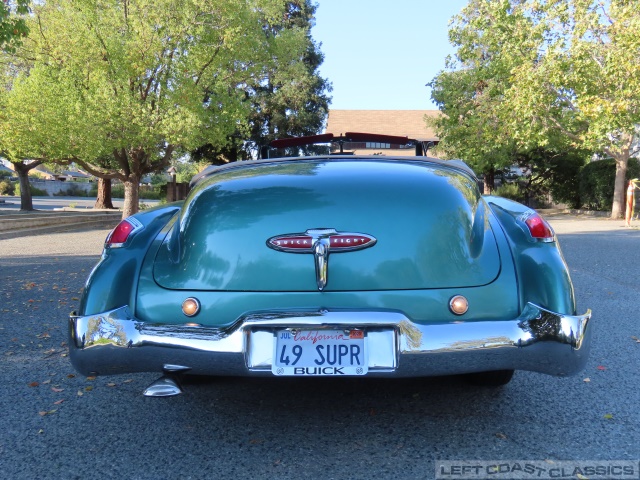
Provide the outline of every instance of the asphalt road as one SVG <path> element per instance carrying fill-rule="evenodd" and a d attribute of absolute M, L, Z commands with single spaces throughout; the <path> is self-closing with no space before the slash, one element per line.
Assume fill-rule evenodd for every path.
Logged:
<path fill-rule="evenodd" d="M 106 231 L 52 234 L 0 241 L 0 476 L 4 479 L 142 478 L 146 479 L 203 478 L 247 478 L 400 479 L 433 478 L 436 460 L 534 460 L 552 462 L 563 460 L 640 460 L 640 345 L 635 338 L 640 338 L 640 229 L 624 229 L 620 221 L 560 216 L 551 219 L 559 235 L 576 289 L 580 312 L 593 308 L 594 344 L 586 371 L 571 378 L 558 378 L 518 371 L 510 384 L 499 390 L 472 387 L 457 378 L 395 380 L 269 379 L 218 379 L 189 384 L 183 396 L 162 399 L 142 397 L 141 392 L 157 375 L 141 374 L 90 379 L 75 373 L 67 359 L 66 315 L 77 306 L 83 282 L 98 257 Z"/>

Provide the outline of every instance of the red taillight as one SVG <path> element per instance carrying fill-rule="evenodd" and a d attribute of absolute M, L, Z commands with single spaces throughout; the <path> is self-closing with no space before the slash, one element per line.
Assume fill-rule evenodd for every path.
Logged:
<path fill-rule="evenodd" d="M 105 242 L 105 246 L 112 247 L 119 247 L 124 244 L 132 233 L 142 228 L 144 226 L 139 222 L 135 218 L 129 218 L 121 221 L 109 234 Z"/>
<path fill-rule="evenodd" d="M 551 241 L 554 239 L 554 234 L 553 230 L 549 224 L 538 214 L 534 212 L 532 212 L 522 219 L 527 226 L 532 237 L 536 239 Z"/>

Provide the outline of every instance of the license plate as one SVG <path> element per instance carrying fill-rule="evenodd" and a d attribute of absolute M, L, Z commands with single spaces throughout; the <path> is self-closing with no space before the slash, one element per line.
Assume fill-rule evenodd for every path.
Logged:
<path fill-rule="evenodd" d="M 366 347 L 366 336 L 364 330 L 350 329 L 344 330 L 281 330 L 276 332 L 274 359 L 272 366 L 272 373 L 279 376 L 320 376 L 365 375 L 368 370 L 368 361 Z"/>

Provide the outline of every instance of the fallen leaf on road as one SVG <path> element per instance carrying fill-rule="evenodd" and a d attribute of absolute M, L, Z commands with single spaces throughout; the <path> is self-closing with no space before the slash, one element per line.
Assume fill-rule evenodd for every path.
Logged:
<path fill-rule="evenodd" d="M 76 375 L 74 374 L 69 374 L 68 373 L 67 378 L 75 378 Z"/>
<path fill-rule="evenodd" d="M 63 403 L 64 401 L 64 399 L 61 399 L 59 400 L 55 402 L 54 401 L 54 405 L 59 405 Z"/>
<path fill-rule="evenodd" d="M 59 393 L 65 390 L 62 388 L 51 387 L 51 390 L 57 393 Z"/>
<path fill-rule="evenodd" d="M 639 338 L 635 336 L 631 336 L 631 337 L 636 343 L 640 343 L 640 339 Z"/>
<path fill-rule="evenodd" d="M 77 392 L 77 396 L 83 396 L 83 392 L 79 391 Z"/>
<path fill-rule="evenodd" d="M 52 409 L 54 410 L 46 411 L 42 411 L 38 412 L 40 416 L 45 416 L 53 414 L 58 411 L 56 410 L 58 409 Z"/>
<path fill-rule="evenodd" d="M 613 415 L 611 414 L 605 414 L 604 417 L 606 419 L 613 419 Z"/>
<path fill-rule="evenodd" d="M 93 386 L 86 386 L 84 390 L 88 392 L 92 390 L 93 390 Z"/>
<path fill-rule="evenodd" d="M 39 434 L 43 434 L 44 432 L 43 428 L 42 430 L 41 428 L 38 432 Z"/>
<path fill-rule="evenodd" d="M 124 383 L 129 383 L 133 382 L 133 379 L 128 379 L 124 381 L 122 382 Z"/>
<path fill-rule="evenodd" d="M 42 384 L 49 384 L 51 381 L 51 379 L 50 379 L 43 381 Z"/>
<path fill-rule="evenodd" d="M 586 379 L 585 377 L 583 381 L 588 383 L 589 382 L 591 381 L 590 378 L 587 377 Z"/>
<path fill-rule="evenodd" d="M 96 377 L 94 376 L 90 376 L 86 377 L 86 380 L 88 381 L 92 381 L 96 379 Z"/>
<path fill-rule="evenodd" d="M 607 370 L 606 369 L 606 367 L 602 366 L 598 366 L 597 369 L 601 371 Z"/>
<path fill-rule="evenodd" d="M 114 387 L 117 385 L 114 383 L 108 383 L 107 386 L 110 387 Z"/>
<path fill-rule="evenodd" d="M 34 382 L 36 381 L 32 382 L 27 386 L 31 387 L 35 387 L 39 386 L 39 382 Z"/>
<path fill-rule="evenodd" d="M 496 437 L 501 439 L 506 440 L 507 438 L 508 437 L 504 434 L 500 432 L 499 432 L 495 434 Z"/>

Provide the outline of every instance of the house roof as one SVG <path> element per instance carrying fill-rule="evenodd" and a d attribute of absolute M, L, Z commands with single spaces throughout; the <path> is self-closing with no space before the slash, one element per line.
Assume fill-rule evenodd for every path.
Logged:
<path fill-rule="evenodd" d="M 359 132 L 403 136 L 422 141 L 433 141 L 438 139 L 431 128 L 426 127 L 424 116 L 433 117 L 440 115 L 439 110 L 338 110 L 330 109 L 327 122 L 326 133 L 332 133 L 337 136 L 347 132 Z"/>
<path fill-rule="evenodd" d="M 73 177 L 78 178 L 89 178 L 92 176 L 83 172 L 75 171 L 63 171 L 60 175 Z"/>

